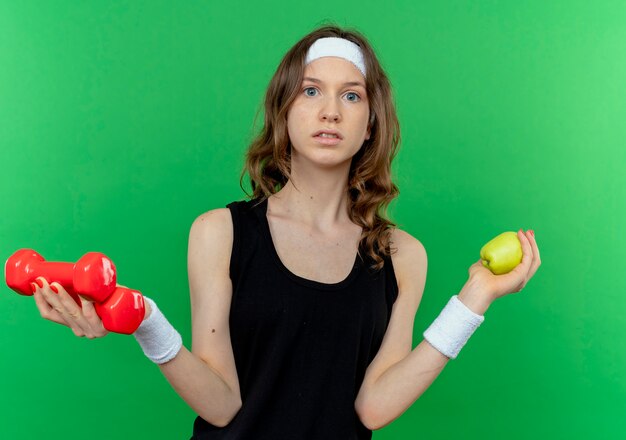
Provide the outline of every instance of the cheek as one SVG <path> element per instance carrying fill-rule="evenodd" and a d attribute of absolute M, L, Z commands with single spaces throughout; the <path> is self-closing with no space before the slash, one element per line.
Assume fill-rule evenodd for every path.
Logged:
<path fill-rule="evenodd" d="M 359 115 L 357 125 L 358 125 L 358 129 L 364 133 L 368 132 L 367 131 L 368 126 L 369 122 L 369 111 L 365 111 L 363 114 Z"/>
<path fill-rule="evenodd" d="M 304 129 L 306 122 L 305 116 L 301 110 L 296 108 L 291 109 L 287 116 L 287 125 L 290 136 L 297 135 L 303 131 L 307 131 Z"/>
<path fill-rule="evenodd" d="M 301 105 L 298 105 L 298 103 L 295 103 L 291 108 L 288 114 L 288 117 L 297 123 L 300 123 L 304 118 L 307 112 L 307 108 Z"/>

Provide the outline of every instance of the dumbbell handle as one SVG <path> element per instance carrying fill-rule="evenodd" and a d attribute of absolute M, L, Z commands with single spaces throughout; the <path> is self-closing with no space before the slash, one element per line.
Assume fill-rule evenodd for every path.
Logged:
<path fill-rule="evenodd" d="M 29 285 L 40 275 L 47 280 L 55 281 L 62 285 L 68 292 L 73 291 L 93 301 L 102 302 L 108 298 L 116 288 L 116 271 L 113 262 L 103 254 L 98 252 L 89 252 L 79 259 L 76 263 L 56 262 L 45 261 L 43 257 L 32 249 L 20 249 L 9 257 L 5 265 L 5 277 L 7 285 L 16 292 L 28 296 L 33 295 Z"/>
<path fill-rule="evenodd" d="M 54 281 L 62 285 L 67 290 L 73 290 L 73 283 L 74 263 L 64 262 L 44 262 L 35 265 L 35 270 L 36 274 L 35 278 L 42 277 L 50 282 Z"/>
<path fill-rule="evenodd" d="M 78 305 L 81 306 L 81 301 L 73 287 L 73 263 L 59 262 L 46 262 L 45 265 L 37 265 L 36 274 L 33 274 L 33 281 L 38 277 L 44 277 L 49 283 L 52 280 L 61 284 Z M 24 293 L 19 287 L 15 288 L 8 286 L 13 288 L 14 291 L 23 295 L 33 295 L 32 290 L 28 290 Z"/>

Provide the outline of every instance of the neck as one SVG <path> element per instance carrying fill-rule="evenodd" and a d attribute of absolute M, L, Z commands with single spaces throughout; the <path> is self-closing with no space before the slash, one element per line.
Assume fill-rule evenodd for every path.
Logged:
<path fill-rule="evenodd" d="M 298 166 L 298 162 L 292 159 L 291 178 L 280 191 L 271 197 L 275 214 L 288 216 L 297 221 L 311 226 L 320 230 L 331 230 L 339 224 L 344 224 L 350 221 L 348 214 L 348 179 L 350 162 L 332 168 L 304 167 Z"/>

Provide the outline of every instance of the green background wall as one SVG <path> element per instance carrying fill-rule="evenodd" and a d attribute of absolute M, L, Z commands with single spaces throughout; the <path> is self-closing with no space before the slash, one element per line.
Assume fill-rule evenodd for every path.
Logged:
<path fill-rule="evenodd" d="M 486 321 L 425 394 L 394 423 L 373 434 L 375 439 L 427 438 L 432 439 L 622 438 L 626 429 L 626 284 L 624 280 L 626 197 L 626 4 L 620 1 L 430 2 L 323 1 L 298 4 L 279 1 L 221 3 L 205 1 L 0 1 L 0 261 L 21 247 L 33 247 L 51 261 L 73 261 L 93 249 L 109 255 L 119 268 L 120 282 L 153 297 L 191 347 L 189 296 L 186 265 L 189 226 L 200 213 L 246 197 L 237 184 L 244 153 L 254 130 L 253 121 L 266 87 L 282 56 L 299 38 L 327 20 L 359 29 L 370 39 L 393 85 L 404 137 L 393 171 L 402 195 L 391 205 L 390 216 L 425 245 L 430 260 L 427 284 L 414 326 L 414 346 L 451 295 L 461 288 L 482 244 L 504 230 L 534 229 L 544 263 L 523 292 L 497 301 L 486 314 Z M 114 334 L 95 340 L 75 337 L 69 328 L 41 319 L 32 298 L 19 296 L 2 283 L 0 298 L 0 391 L 0 438 L 124 438 L 189 439 L 194 415 L 131 337 Z"/>

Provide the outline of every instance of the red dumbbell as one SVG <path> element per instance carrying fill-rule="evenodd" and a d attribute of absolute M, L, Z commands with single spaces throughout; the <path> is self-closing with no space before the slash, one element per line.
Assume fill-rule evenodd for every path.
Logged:
<path fill-rule="evenodd" d="M 102 253 L 90 252 L 84 255 L 77 263 L 55 262 L 46 262 L 42 256 L 32 249 L 21 249 L 9 257 L 5 265 L 5 276 L 7 285 L 19 294 L 33 296 L 30 283 L 40 276 L 59 283 L 69 292 L 80 294 L 90 300 L 97 302 L 102 302 L 110 296 L 116 288 L 116 271 L 113 262 Z"/>
<path fill-rule="evenodd" d="M 30 284 L 38 277 L 43 277 L 48 281 L 55 281 L 62 285 L 78 305 L 83 306 L 78 294 L 93 302 L 96 312 L 102 321 L 105 328 L 113 333 L 132 334 L 142 322 L 145 314 L 145 306 L 142 294 L 135 290 L 121 287 L 117 287 L 115 266 L 111 260 L 103 254 L 95 252 L 86 253 L 76 264 L 60 262 L 46 262 L 41 255 L 31 249 L 21 249 L 13 254 L 7 261 L 5 265 L 5 278 L 8 286 L 13 290 L 22 295 L 33 296 Z"/>
<path fill-rule="evenodd" d="M 145 305 L 143 295 L 137 290 L 121 287 L 117 287 L 109 298 L 102 303 L 94 302 L 95 310 L 98 315 L 101 319 L 105 328 L 112 332 L 124 334 L 133 334 L 145 318 Z"/>

